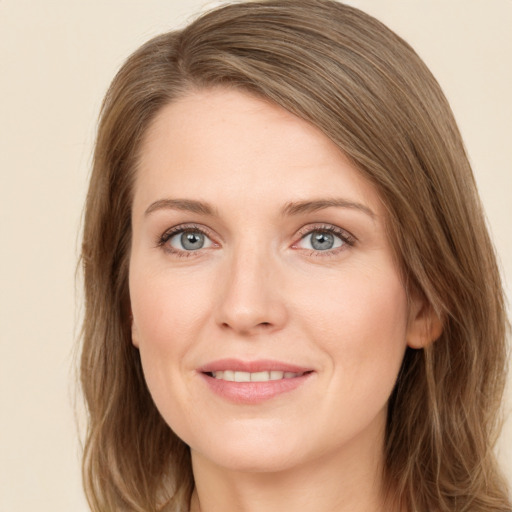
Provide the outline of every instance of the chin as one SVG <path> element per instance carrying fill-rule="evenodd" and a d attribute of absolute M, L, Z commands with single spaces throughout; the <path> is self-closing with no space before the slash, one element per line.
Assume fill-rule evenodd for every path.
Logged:
<path fill-rule="evenodd" d="M 191 445 L 192 457 L 196 456 L 208 460 L 213 464 L 231 471 L 241 472 L 270 473 L 284 471 L 301 464 L 306 456 L 304 449 L 304 443 L 296 443 L 290 436 L 278 435 L 273 436 L 267 432 L 258 431 L 247 435 L 238 435 L 228 434 L 208 440 L 204 439 L 195 446 Z M 226 439 L 220 443 L 218 439 Z"/>
<path fill-rule="evenodd" d="M 211 463 L 228 471 L 246 473 L 276 473 L 286 471 L 292 468 L 300 465 L 301 461 L 296 454 L 281 453 L 255 453 L 251 450 L 245 453 L 233 453 L 232 450 L 227 450 L 220 454 L 215 454 L 206 453 L 201 455 L 202 458 L 208 458 Z"/>

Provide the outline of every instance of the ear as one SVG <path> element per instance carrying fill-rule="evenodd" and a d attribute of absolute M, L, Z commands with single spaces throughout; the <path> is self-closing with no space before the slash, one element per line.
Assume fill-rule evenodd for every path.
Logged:
<path fill-rule="evenodd" d="M 137 348 L 139 348 L 139 343 L 138 330 L 133 317 L 133 315 L 130 311 L 130 315 L 129 317 L 131 325 L 131 336 L 132 344 Z"/>
<path fill-rule="evenodd" d="M 424 348 L 435 341 L 441 336 L 443 329 L 443 324 L 442 320 L 434 310 L 430 303 L 423 297 L 415 296 L 411 298 L 406 338 L 408 346 L 414 349 L 419 349 Z"/>

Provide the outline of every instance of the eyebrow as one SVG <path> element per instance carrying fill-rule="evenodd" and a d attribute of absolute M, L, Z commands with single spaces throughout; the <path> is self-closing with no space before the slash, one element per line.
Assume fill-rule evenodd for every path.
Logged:
<path fill-rule="evenodd" d="M 287 203 L 281 211 L 281 216 L 292 216 L 310 213 L 320 210 L 333 207 L 354 209 L 362 212 L 375 219 L 376 215 L 370 208 L 363 204 L 351 201 L 341 198 L 330 198 L 328 199 L 307 200 Z M 188 199 L 175 199 L 165 198 L 154 202 L 145 210 L 145 217 L 160 209 L 170 209 L 190 212 L 208 216 L 218 215 L 217 210 L 206 202 Z"/>
<path fill-rule="evenodd" d="M 366 205 L 341 198 L 331 198 L 327 199 L 308 200 L 304 201 L 292 202 L 286 204 L 282 211 L 283 216 L 290 216 L 314 212 L 320 210 L 332 207 L 355 209 L 368 215 L 374 220 L 376 216 L 375 213 Z"/>
<path fill-rule="evenodd" d="M 161 199 L 154 202 L 145 210 L 145 217 L 155 211 L 162 209 L 171 209 L 191 212 L 208 216 L 212 216 L 216 214 L 216 210 L 212 206 L 205 202 L 187 199 Z"/>

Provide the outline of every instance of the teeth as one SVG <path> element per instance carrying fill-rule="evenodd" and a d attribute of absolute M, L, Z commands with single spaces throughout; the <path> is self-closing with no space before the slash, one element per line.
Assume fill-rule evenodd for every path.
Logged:
<path fill-rule="evenodd" d="M 251 378 L 251 374 L 247 372 L 244 372 L 236 371 L 234 376 L 235 378 L 233 379 L 237 382 L 250 382 Z"/>
<path fill-rule="evenodd" d="M 293 378 L 303 375 L 302 373 L 287 372 L 279 371 L 270 371 L 252 372 L 254 373 L 247 372 L 226 370 L 224 371 L 220 371 L 212 372 L 212 376 L 217 379 L 234 382 L 262 382 Z"/>
<path fill-rule="evenodd" d="M 266 371 L 261 371 L 263 372 L 257 372 L 250 374 L 250 380 L 253 382 L 262 382 L 270 380 L 270 372 Z M 279 372 L 277 373 L 281 373 L 283 372 Z"/>

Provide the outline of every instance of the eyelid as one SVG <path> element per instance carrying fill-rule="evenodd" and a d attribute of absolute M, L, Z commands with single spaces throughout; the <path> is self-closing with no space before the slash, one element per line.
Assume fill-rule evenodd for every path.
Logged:
<path fill-rule="evenodd" d="M 313 251 L 313 252 L 326 255 L 331 254 L 343 249 L 344 245 L 352 246 L 357 242 L 357 238 L 346 230 L 332 224 L 322 223 L 318 223 L 316 224 L 309 224 L 301 228 L 297 233 L 298 240 L 292 244 L 292 248 L 297 248 L 298 250 L 297 244 L 310 234 L 317 231 L 324 231 L 333 234 L 341 239 L 344 243 L 342 246 L 334 249 L 322 251 Z"/>
<path fill-rule="evenodd" d="M 157 247 L 161 247 L 170 253 L 187 256 L 200 252 L 203 248 L 193 251 L 188 251 L 177 249 L 168 245 L 167 243 L 172 237 L 185 232 L 198 232 L 207 237 L 212 243 L 212 247 L 217 247 L 220 245 L 216 242 L 215 237 L 209 229 L 201 225 L 193 223 L 186 223 L 174 226 L 166 230 L 160 235 L 157 237 L 156 244 Z M 209 247 L 203 249 L 209 249 Z"/>
<path fill-rule="evenodd" d="M 194 223 L 187 223 L 174 226 L 166 230 L 156 238 L 156 247 L 162 247 L 169 252 L 179 255 L 189 256 L 202 251 L 202 248 L 195 251 L 186 251 L 173 248 L 167 246 L 167 242 L 175 235 L 185 232 L 198 232 L 209 238 L 213 247 L 219 247 L 220 244 L 216 241 L 216 236 L 212 234 L 210 229 L 202 225 Z M 344 249 L 345 245 L 352 246 L 358 241 L 356 237 L 346 230 L 332 224 L 324 223 L 317 223 L 304 226 L 298 230 L 296 236 L 298 239 L 290 246 L 295 249 L 303 249 L 297 247 L 297 244 L 307 236 L 316 231 L 324 231 L 333 234 L 338 237 L 344 242 L 342 246 L 337 248 L 323 251 L 316 250 L 311 252 L 326 255 L 332 254 Z"/>

